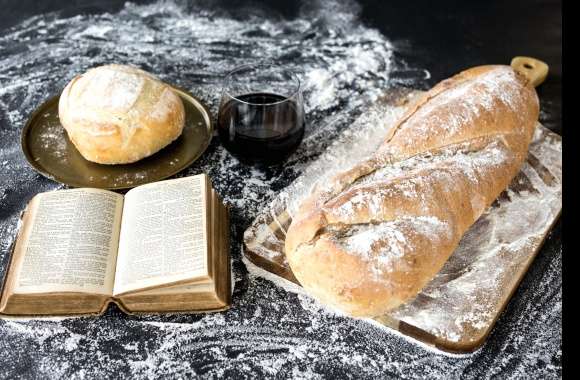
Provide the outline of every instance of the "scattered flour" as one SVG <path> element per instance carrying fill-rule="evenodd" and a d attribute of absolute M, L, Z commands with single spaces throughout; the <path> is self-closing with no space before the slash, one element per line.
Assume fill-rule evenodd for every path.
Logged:
<path fill-rule="evenodd" d="M 0 223 L 0 262 L 5 270 L 8 250 L 16 231 L 18 215 L 34 194 L 64 187 L 37 174 L 28 166 L 19 148 L 20 131 L 31 112 L 43 101 L 60 91 L 75 75 L 95 66 L 110 63 L 132 64 L 158 75 L 163 80 L 187 89 L 210 106 L 212 113 L 216 114 L 223 74 L 239 65 L 266 59 L 299 72 L 303 80 L 308 122 L 306 139 L 284 168 L 247 168 L 229 155 L 215 138 L 205 154 L 178 177 L 206 172 L 231 208 L 233 273 L 236 283 L 231 310 L 218 314 L 198 315 L 126 316 L 113 306 L 100 318 L 50 318 L 38 320 L 0 320 L 0 365 L 3 377 L 106 378 L 123 377 L 140 378 L 229 377 L 244 378 L 285 377 L 305 378 L 452 377 L 482 378 L 493 368 L 493 375 L 524 375 L 531 372 L 544 377 L 560 373 L 561 361 L 559 318 L 561 314 L 560 255 L 542 260 L 547 272 L 535 274 L 542 279 L 542 293 L 526 290 L 528 295 L 505 317 L 497 338 L 472 356 L 452 357 L 424 349 L 391 331 L 323 309 L 305 295 L 299 296 L 248 272 L 238 253 L 243 232 L 259 211 L 342 135 L 361 113 L 387 88 L 401 86 L 425 88 L 430 75 L 425 69 L 410 67 L 395 54 L 397 47 L 376 30 L 364 25 L 358 17 L 359 6 L 352 1 L 304 2 L 297 18 L 286 20 L 237 9 L 230 14 L 209 1 L 187 3 L 178 0 L 139 5 L 128 3 L 119 13 L 67 17 L 56 13 L 37 15 L 6 31 L 0 38 Z M 372 135 L 357 155 L 346 157 L 336 150 L 323 157 L 330 162 L 355 160 L 374 150 Z M 362 117 L 380 122 L 385 113 L 372 111 Z"/>

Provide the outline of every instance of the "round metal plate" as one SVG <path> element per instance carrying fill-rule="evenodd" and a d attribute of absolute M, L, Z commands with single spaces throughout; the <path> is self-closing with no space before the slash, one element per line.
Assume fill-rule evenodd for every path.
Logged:
<path fill-rule="evenodd" d="M 69 139 L 66 132 L 60 123 L 58 115 L 58 106 L 59 96 L 53 97 L 40 106 L 32 115 L 23 129 L 21 141 L 23 151 L 28 161 L 38 172 L 51 179 L 75 187 L 89 187 L 107 189 L 125 189 L 167 178 L 188 167 L 206 150 L 212 138 L 213 128 L 210 112 L 200 101 L 183 90 L 174 88 L 182 100 L 185 108 L 186 118 L 182 135 L 171 144 L 155 154 L 132 164 L 114 165 L 102 165 L 85 160 Z"/>

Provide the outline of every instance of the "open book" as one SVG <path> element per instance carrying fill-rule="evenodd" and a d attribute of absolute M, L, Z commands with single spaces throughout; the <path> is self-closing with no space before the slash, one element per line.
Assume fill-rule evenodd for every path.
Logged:
<path fill-rule="evenodd" d="M 136 187 L 124 195 L 104 190 L 84 188 L 42 193 L 35 196 L 26 207 L 5 278 L 0 300 L 0 314 L 21 315 L 66 315 L 103 313 L 110 302 L 114 302 L 126 313 L 146 313 L 188 311 L 214 311 L 228 308 L 231 300 L 231 286 L 227 211 L 213 189 L 207 176 L 202 175 L 158 182 Z"/>

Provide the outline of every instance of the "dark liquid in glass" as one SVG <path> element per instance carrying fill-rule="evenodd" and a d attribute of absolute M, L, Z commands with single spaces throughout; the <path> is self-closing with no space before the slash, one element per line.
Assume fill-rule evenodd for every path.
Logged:
<path fill-rule="evenodd" d="M 239 96 L 229 101 L 221 107 L 218 117 L 218 132 L 223 145 L 235 156 L 243 162 L 271 164 L 279 163 L 287 158 L 299 145 L 303 137 L 305 125 L 303 111 L 299 110 L 295 101 L 280 95 L 269 93 L 252 93 Z"/>

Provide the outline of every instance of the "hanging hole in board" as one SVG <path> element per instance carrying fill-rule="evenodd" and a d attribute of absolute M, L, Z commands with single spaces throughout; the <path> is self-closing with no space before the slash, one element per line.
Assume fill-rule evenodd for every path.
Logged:
<path fill-rule="evenodd" d="M 525 63 L 523 64 L 524 68 L 529 69 L 533 69 L 534 67 L 534 66 L 528 63 Z"/>

